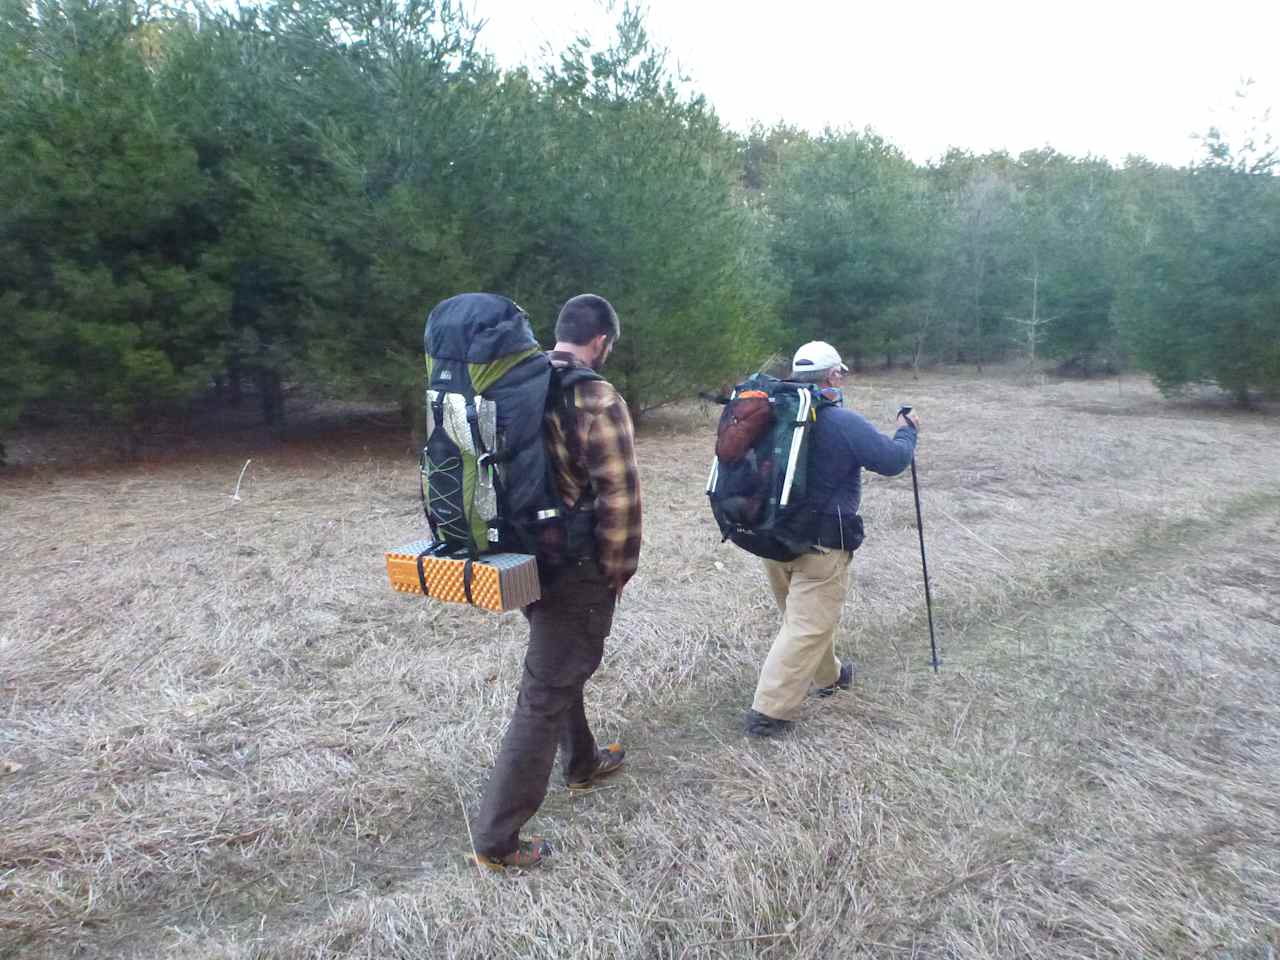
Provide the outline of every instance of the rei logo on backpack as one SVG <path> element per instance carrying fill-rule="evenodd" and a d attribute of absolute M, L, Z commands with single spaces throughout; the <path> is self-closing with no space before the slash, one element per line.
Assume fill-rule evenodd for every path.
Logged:
<path fill-rule="evenodd" d="M 706 489 L 714 515 L 724 538 L 753 554 L 775 560 L 791 560 L 812 546 L 803 528 L 808 526 L 800 508 L 805 498 L 809 472 L 809 436 L 819 410 L 834 403 L 821 395 L 816 385 L 781 380 L 758 373 L 734 388 L 726 403 L 717 428 L 716 452 Z"/>
<path fill-rule="evenodd" d="M 533 336 L 526 313 L 509 299 L 492 294 L 468 293 L 444 300 L 429 313 L 424 334 L 428 384 L 426 399 L 427 435 L 420 462 L 422 502 L 433 537 L 432 555 L 475 558 L 494 551 L 535 554 L 541 563 L 556 565 L 591 548 L 592 514 L 580 505 L 567 509 L 557 491 L 544 440 L 544 416 L 556 403 L 572 407 L 575 384 L 600 377 L 583 369 L 555 370 Z"/>

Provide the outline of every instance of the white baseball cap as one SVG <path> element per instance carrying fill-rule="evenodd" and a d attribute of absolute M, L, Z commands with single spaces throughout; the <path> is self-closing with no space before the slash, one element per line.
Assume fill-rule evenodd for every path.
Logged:
<path fill-rule="evenodd" d="M 843 362 L 838 352 L 830 344 L 823 341 L 811 341 L 801 346 L 794 355 L 792 365 L 792 376 L 803 373 L 818 372 L 837 368 L 843 373 L 848 372 L 848 368 Z"/>

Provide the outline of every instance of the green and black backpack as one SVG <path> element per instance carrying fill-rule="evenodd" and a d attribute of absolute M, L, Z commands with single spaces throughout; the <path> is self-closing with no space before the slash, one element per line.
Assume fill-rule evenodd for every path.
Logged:
<path fill-rule="evenodd" d="M 757 556 L 783 561 L 794 559 L 813 545 L 815 513 L 803 509 L 811 466 L 809 437 L 820 410 L 835 404 L 811 384 L 783 380 L 757 373 L 735 387 L 728 397 L 719 398 L 726 405 L 717 428 L 716 451 L 706 488 L 712 510 L 723 537 Z"/>
<path fill-rule="evenodd" d="M 555 369 L 534 338 L 526 313 L 511 300 L 494 294 L 466 293 L 442 301 L 428 315 L 424 335 L 428 385 L 426 395 L 426 441 L 420 461 L 422 499 L 436 555 L 475 558 L 488 553 L 511 552 L 537 555 L 541 567 L 557 565 L 592 548 L 591 512 L 580 505 L 567 509 L 558 493 L 544 439 L 544 416 L 556 403 L 572 407 L 575 384 L 600 377 L 582 368 Z"/>

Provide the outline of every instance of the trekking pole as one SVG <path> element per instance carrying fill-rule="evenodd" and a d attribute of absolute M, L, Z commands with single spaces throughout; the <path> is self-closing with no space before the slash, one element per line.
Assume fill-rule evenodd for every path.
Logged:
<path fill-rule="evenodd" d="M 923 531 L 922 515 L 915 458 L 913 453 L 911 463 L 913 489 L 917 519 L 917 528 L 919 537 L 931 648 L 931 664 L 936 674 L 941 662 L 938 656 L 932 614 L 931 596 Z M 898 410 L 898 415 L 905 417 L 913 408 L 909 405 L 904 405 Z"/>

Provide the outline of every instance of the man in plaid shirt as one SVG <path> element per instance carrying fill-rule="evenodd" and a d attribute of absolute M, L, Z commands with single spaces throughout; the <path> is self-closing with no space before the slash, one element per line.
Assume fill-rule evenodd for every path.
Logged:
<path fill-rule="evenodd" d="M 569 790 L 582 791 L 620 768 L 626 752 L 617 742 L 599 750 L 585 715 L 583 686 L 600 664 L 618 598 L 637 567 L 641 543 L 641 507 L 632 422 L 625 401 L 607 381 L 596 378 L 577 383 L 572 405 L 557 405 L 545 417 L 547 448 L 564 507 L 590 510 L 595 526 L 585 550 L 543 579 L 542 599 L 524 610 L 530 624 L 530 638 L 517 705 L 472 829 L 476 861 L 485 867 L 532 866 L 551 852 L 542 837 L 519 838 L 519 831 L 544 800 L 558 744 L 562 769 Z M 602 368 L 621 332 L 617 315 L 607 300 L 590 293 L 569 299 L 558 316 L 555 333 L 558 342 L 549 356 L 553 366 Z"/>

